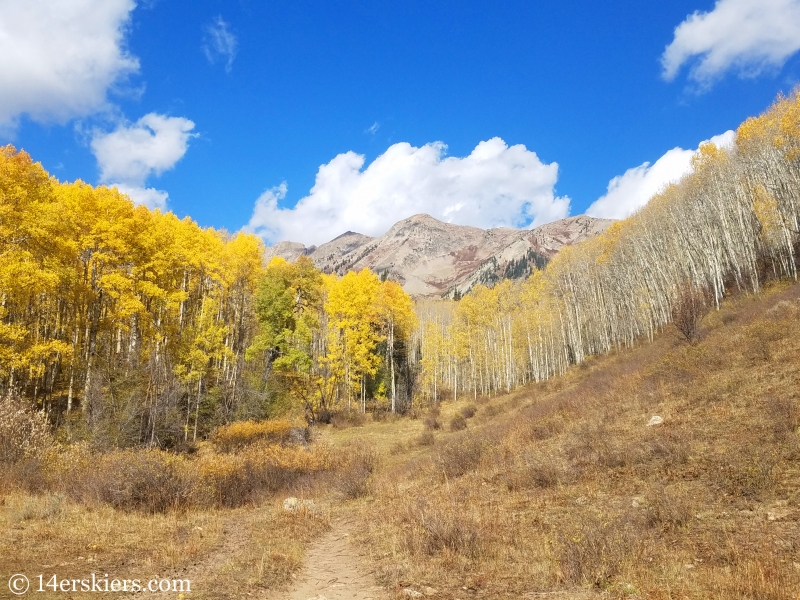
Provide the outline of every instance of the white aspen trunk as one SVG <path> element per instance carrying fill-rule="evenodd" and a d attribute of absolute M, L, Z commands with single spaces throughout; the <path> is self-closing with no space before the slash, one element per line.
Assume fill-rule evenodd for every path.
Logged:
<path fill-rule="evenodd" d="M 194 422 L 193 435 L 193 442 L 196 442 L 197 436 L 198 425 L 199 415 L 199 410 L 201 399 L 202 381 L 202 377 L 198 381 L 198 385 L 196 402 Z"/>
<path fill-rule="evenodd" d="M 391 412 L 395 414 L 396 408 L 396 389 L 394 355 L 394 321 L 392 317 L 390 320 L 390 358 L 391 382 Z"/>

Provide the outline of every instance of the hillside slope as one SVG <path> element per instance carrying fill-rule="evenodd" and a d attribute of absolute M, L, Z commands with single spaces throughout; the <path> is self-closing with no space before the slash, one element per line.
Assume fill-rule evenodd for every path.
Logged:
<path fill-rule="evenodd" d="M 448 402 L 418 421 L 380 424 L 330 433 L 334 441 L 356 436 L 372 440 L 385 454 L 386 467 L 374 483 L 372 496 L 360 505 L 362 537 L 386 585 L 393 589 L 434 587 L 442 598 L 591 598 L 595 597 L 794 600 L 800 585 L 800 469 L 800 285 L 778 284 L 762 295 L 737 297 L 704 319 L 701 342 L 689 345 L 671 328 L 651 342 L 574 367 L 565 376 L 524 388 L 510 395 Z"/>
<path fill-rule="evenodd" d="M 614 221 L 582 215 L 561 220 L 530 230 L 503 228 L 483 229 L 445 223 L 423 213 L 398 222 L 383 236 L 375 238 L 352 232 L 348 232 L 319 247 L 305 247 L 295 242 L 281 242 L 267 249 L 267 259 L 279 255 L 291 262 L 302 254 L 310 256 L 318 268 L 329 273 L 343 274 L 350 270 L 370 269 L 400 282 L 408 293 L 417 296 L 433 296 L 452 295 L 457 289 L 462 295 L 478 283 L 492 283 L 505 278 L 515 279 L 526 277 L 533 268 L 540 268 L 564 246 L 573 244 L 595 236 L 605 230 Z"/>

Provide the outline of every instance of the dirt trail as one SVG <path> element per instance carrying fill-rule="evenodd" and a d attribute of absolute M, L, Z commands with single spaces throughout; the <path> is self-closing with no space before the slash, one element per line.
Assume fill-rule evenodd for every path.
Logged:
<path fill-rule="evenodd" d="M 388 598 L 384 589 L 376 584 L 373 571 L 365 565 L 365 559 L 359 555 L 350 540 L 350 524 L 345 521 L 334 521 L 331 530 L 312 545 L 307 553 L 304 566 L 294 582 L 292 590 L 284 593 L 273 593 L 268 597 L 273 600 L 383 600 Z"/>
<path fill-rule="evenodd" d="M 220 545 L 199 561 L 166 571 L 158 574 L 160 578 L 183 580 L 189 580 L 193 590 L 202 590 L 206 579 L 212 574 L 222 569 L 236 557 L 238 551 L 247 541 L 249 523 L 257 517 L 256 512 L 244 515 L 237 514 L 226 519 L 222 528 Z M 151 600 L 167 599 L 174 600 L 177 596 L 175 592 L 159 593 L 140 592 L 136 594 L 122 596 L 119 600 L 139 600 L 145 596 Z"/>
<path fill-rule="evenodd" d="M 387 600 L 388 596 L 383 588 L 376 584 L 373 571 L 366 566 L 365 561 L 350 541 L 351 522 L 338 519 L 331 523 L 331 529 L 311 544 L 304 560 L 304 565 L 290 584 L 290 591 L 248 592 L 247 596 L 271 600 Z M 218 573 L 226 570 L 239 555 L 248 540 L 250 525 L 257 517 L 256 512 L 240 513 L 227 518 L 223 526 L 222 536 L 219 545 L 199 561 L 158 574 L 163 578 L 190 580 L 194 592 L 202 598 L 214 598 L 213 590 L 221 584 L 216 578 Z M 177 593 L 166 593 L 126 594 L 119 600 L 141 600 L 144 594 L 150 599 L 176 599 Z"/>

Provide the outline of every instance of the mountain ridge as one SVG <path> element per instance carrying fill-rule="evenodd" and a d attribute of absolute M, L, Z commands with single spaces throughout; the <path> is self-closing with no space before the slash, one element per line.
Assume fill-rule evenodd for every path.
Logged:
<path fill-rule="evenodd" d="M 282 241 L 267 249 L 264 256 L 268 260 L 278 255 L 291 262 L 303 255 L 310 257 L 323 272 L 343 274 L 350 270 L 369 268 L 382 276 L 398 281 L 409 294 L 422 297 L 451 296 L 467 293 L 474 285 L 481 283 L 491 285 L 502 279 L 518 279 L 527 277 L 536 268 L 542 268 L 563 246 L 574 244 L 602 233 L 615 221 L 580 215 L 566 218 L 531 229 L 518 229 L 502 227 L 486 229 L 443 222 L 425 213 L 420 213 L 396 222 L 383 236 L 373 237 L 356 232 L 348 231 L 319 246 L 305 246 L 299 242 Z"/>

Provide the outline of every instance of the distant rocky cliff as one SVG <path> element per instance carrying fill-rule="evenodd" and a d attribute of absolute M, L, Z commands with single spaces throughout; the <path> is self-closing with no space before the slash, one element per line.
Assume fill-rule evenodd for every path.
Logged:
<path fill-rule="evenodd" d="M 292 262 L 302 255 L 308 255 L 321 270 L 341 274 L 366 267 L 381 275 L 400 282 L 408 293 L 417 296 L 451 296 L 457 292 L 462 294 L 478 283 L 491 284 L 505 278 L 518 279 L 527 277 L 534 268 L 542 268 L 562 247 L 596 236 L 607 228 L 614 221 L 581 215 L 553 222 L 531 230 L 504 228 L 483 229 L 445 223 L 425 214 L 420 214 L 398 222 L 383 236 L 376 238 L 353 232 L 347 232 L 318 247 L 285 241 L 267 249 L 267 259 L 279 255 Z"/>

